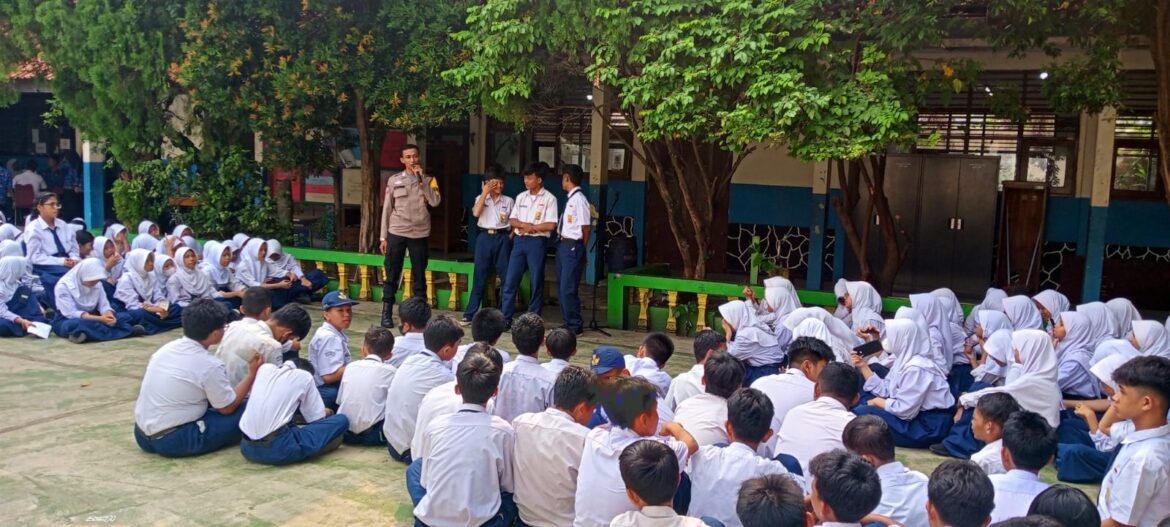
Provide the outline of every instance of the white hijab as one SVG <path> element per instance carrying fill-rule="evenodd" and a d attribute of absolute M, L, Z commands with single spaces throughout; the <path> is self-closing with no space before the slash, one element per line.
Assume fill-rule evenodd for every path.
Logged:
<path fill-rule="evenodd" d="M 778 320 L 781 320 L 790 313 L 802 306 L 794 286 L 788 279 L 781 277 L 771 277 L 764 281 L 765 292 L 764 293 L 764 299 L 766 303 L 772 310 Z"/>
<path fill-rule="evenodd" d="M 1165 327 L 1160 322 L 1149 320 L 1139 320 L 1133 322 L 1132 326 L 1134 335 L 1140 347 L 1139 351 L 1142 356 L 1157 356 L 1170 359 L 1170 339 L 1168 339 Z"/>
<path fill-rule="evenodd" d="M 1062 396 L 1058 386 L 1058 365 L 1051 337 L 1044 331 L 1034 329 L 1016 330 L 1012 336 L 1012 346 L 1019 354 L 1020 375 L 1010 380 L 1003 387 L 992 387 L 963 395 L 959 400 L 964 407 L 973 407 L 982 396 L 992 393 L 1007 393 L 1013 396 L 1023 409 L 1039 413 L 1054 428 L 1059 425 Z"/>
<path fill-rule="evenodd" d="M 718 310 L 722 318 L 734 328 L 736 340 L 743 339 L 748 342 L 755 342 L 765 347 L 779 346 L 777 338 L 772 334 L 772 330 L 757 320 L 753 312 L 744 301 L 734 300 L 719 306 Z"/>
<path fill-rule="evenodd" d="M 181 238 L 170 235 L 166 235 L 157 241 L 155 246 L 153 249 L 156 253 L 164 255 L 168 253 L 166 246 L 167 241 L 171 241 L 172 246 L 172 250 L 176 250 L 181 247 L 185 246 Z"/>
<path fill-rule="evenodd" d="M 940 298 L 932 293 L 910 294 L 911 305 L 919 312 L 930 328 L 938 333 L 943 347 L 939 352 L 943 356 L 936 358 L 936 361 L 944 371 L 949 371 L 954 361 L 954 352 L 956 344 L 954 340 L 955 334 L 951 331 L 949 319 Z M 927 336 L 929 342 L 930 335 L 928 331 Z"/>
<path fill-rule="evenodd" d="M 930 293 L 939 297 L 943 304 L 944 310 L 948 315 L 950 322 L 962 326 L 964 321 L 961 303 L 953 291 L 948 288 L 939 288 Z"/>
<path fill-rule="evenodd" d="M 934 344 L 930 337 L 930 326 L 926 319 L 919 310 L 913 307 L 903 306 L 898 308 L 895 314 L 895 320 L 910 320 L 915 323 L 924 337 L 930 350 L 930 356 L 933 363 L 940 369 L 944 371 L 948 370 L 950 366 L 947 356 L 948 354 L 934 348 Z"/>
<path fill-rule="evenodd" d="M 115 222 L 105 229 L 104 236 L 115 242 L 116 250 L 123 256 L 125 256 L 129 249 L 125 249 L 118 244 L 117 239 L 118 234 L 123 233 L 127 233 L 127 228 L 123 225 Z"/>
<path fill-rule="evenodd" d="M 973 333 L 975 324 L 974 317 L 979 311 L 986 310 L 990 310 L 1003 311 L 1002 301 L 1008 296 L 1004 290 L 996 288 L 988 288 L 981 303 L 973 307 L 963 326 L 969 331 Z"/>
<path fill-rule="evenodd" d="M 894 319 L 885 321 L 886 332 L 885 337 L 882 341 L 883 349 L 894 356 L 894 362 L 886 378 L 887 383 L 891 386 L 897 386 L 901 377 L 908 368 L 916 367 L 945 378 L 946 374 L 933 360 L 931 348 L 928 337 L 913 320 L 903 319 Z"/>
<path fill-rule="evenodd" d="M 32 266 L 28 259 L 22 256 L 5 256 L 0 259 L 0 303 L 6 303 L 11 301 L 17 290 L 21 285 L 22 278 L 27 274 L 32 272 Z"/>
<path fill-rule="evenodd" d="M 291 270 L 293 257 L 283 252 L 283 246 L 277 239 L 270 239 L 265 242 L 267 246 L 267 251 L 266 258 L 269 263 L 269 278 L 284 278 Z"/>
<path fill-rule="evenodd" d="M 1104 359 L 1093 366 L 1090 370 L 1093 375 L 1102 383 L 1108 385 L 1115 393 L 1119 390 L 1119 386 L 1113 378 L 1113 373 L 1132 358 L 1121 354 L 1114 354 Z"/>
<path fill-rule="evenodd" d="M 191 236 L 185 236 L 181 238 L 181 240 L 184 246 L 190 248 L 194 250 L 196 255 L 199 256 L 201 255 L 202 248 L 195 238 Z"/>
<path fill-rule="evenodd" d="M 803 319 L 792 331 L 793 340 L 800 337 L 811 337 L 821 341 L 832 349 L 836 360 L 848 364 L 850 357 L 848 350 L 843 348 L 839 340 L 832 336 L 825 324 L 821 321 L 815 318 L 810 318 Z"/>
<path fill-rule="evenodd" d="M 5 256 L 24 256 L 22 247 L 18 241 L 14 240 L 2 240 L 0 243 L 0 257 Z"/>
<path fill-rule="evenodd" d="M 1004 312 L 1013 326 L 1017 331 L 1033 329 L 1039 330 L 1043 328 L 1043 321 L 1041 313 L 1031 298 L 1021 295 L 1009 297 L 1003 300 Z"/>
<path fill-rule="evenodd" d="M 784 319 L 783 324 L 787 329 L 792 330 L 807 318 L 814 318 L 821 321 L 838 343 L 834 349 L 843 349 L 846 357 L 848 357 L 853 347 L 861 343 L 860 339 L 847 324 L 824 309 L 819 307 L 803 307 L 795 310 Z"/>
<path fill-rule="evenodd" d="M 154 250 L 158 244 L 159 240 L 149 233 L 152 227 L 156 226 L 154 222 L 148 220 L 144 220 L 138 224 L 137 235 L 131 245 L 131 249 L 141 249 Z"/>
<path fill-rule="evenodd" d="M 988 374 L 1000 377 L 1005 377 L 1007 372 L 1006 364 L 1010 363 L 1011 339 L 1012 327 L 1009 320 L 1002 312 L 994 310 L 984 310 L 973 314 L 972 318 L 977 319 L 976 323 L 981 327 L 984 337 L 983 352 L 1003 362 L 1003 366 L 995 360 L 986 361 L 977 368 L 980 374 Z M 992 337 L 999 333 L 998 342 L 992 345 Z"/>
<path fill-rule="evenodd" d="M 999 329 L 990 334 L 984 341 L 983 348 L 984 352 L 998 360 L 1004 362 L 1003 366 L 993 360 L 984 364 L 994 364 L 994 366 L 988 368 L 987 372 L 1002 376 L 1006 371 L 1007 366 L 1013 362 L 1012 355 L 1012 340 L 1013 330 L 1009 329 Z"/>
<path fill-rule="evenodd" d="M 983 329 L 983 334 L 985 338 L 999 330 L 1015 331 L 1005 314 L 1000 311 L 981 311 L 977 316 L 977 322 Z"/>
<path fill-rule="evenodd" d="M 187 268 L 184 262 L 186 254 L 189 252 L 194 253 L 194 250 L 188 247 L 183 247 L 178 250 L 175 255 L 176 271 L 172 277 L 168 280 L 168 284 L 172 281 L 177 282 L 181 289 L 194 297 L 203 297 L 211 295 L 214 289 L 208 276 L 200 269 L 197 261 L 193 268 Z"/>
<path fill-rule="evenodd" d="M 1090 365 L 1095 365 L 1112 356 L 1119 355 L 1127 359 L 1138 357 L 1142 354 L 1135 348 L 1129 340 L 1123 339 L 1109 339 L 1104 341 L 1096 347 L 1090 360 Z"/>
<path fill-rule="evenodd" d="M 875 326 L 880 330 L 883 326 L 885 320 L 881 317 L 882 305 L 881 295 L 869 283 L 862 281 L 851 281 L 846 283 L 846 289 L 849 295 L 852 306 L 850 310 L 853 331 L 856 331 L 862 327 L 871 325 Z"/>
<path fill-rule="evenodd" d="M 185 224 L 180 224 L 173 229 L 171 233 L 172 236 L 180 239 L 186 236 L 185 232 L 191 228 Z"/>
<path fill-rule="evenodd" d="M 170 277 L 174 275 L 177 271 L 177 264 L 168 273 L 166 270 L 166 263 L 175 261 L 171 257 L 164 254 L 158 253 L 155 257 L 155 268 L 154 266 L 155 283 L 161 286 L 167 283 Z"/>
<path fill-rule="evenodd" d="M 231 281 L 231 270 L 219 264 L 224 251 L 231 251 L 230 247 L 224 245 L 216 241 L 210 241 L 203 247 L 203 261 L 199 264 L 199 268 L 203 270 L 215 284 L 226 284 Z"/>
<path fill-rule="evenodd" d="M 834 293 L 839 301 L 833 313 L 833 316 L 844 322 L 848 326 L 852 326 L 852 318 L 849 311 L 840 300 L 844 297 L 847 292 L 846 284 L 848 283 L 843 277 L 834 284 Z"/>
<path fill-rule="evenodd" d="M 1047 289 L 1039 293 L 1032 298 L 1042 305 L 1050 312 L 1053 325 L 1060 322 L 1060 314 L 1069 310 L 1071 305 L 1066 296 L 1052 289 Z"/>
<path fill-rule="evenodd" d="M 0 241 L 7 240 L 16 240 L 20 238 L 21 234 L 21 230 L 12 224 L 6 223 L 1 225 L 0 226 Z"/>
<path fill-rule="evenodd" d="M 131 250 L 126 259 L 126 266 L 130 272 L 126 275 L 130 281 L 133 288 L 138 297 L 148 301 L 153 300 L 158 287 L 157 281 L 154 274 L 145 270 L 146 263 L 149 259 L 154 258 L 155 269 L 158 268 L 159 260 L 158 256 L 152 256 L 154 252 L 141 248 Z"/>
<path fill-rule="evenodd" d="M 1113 334 L 1115 338 L 1125 339 L 1132 329 L 1132 322 L 1143 318 L 1131 301 L 1125 298 L 1117 298 L 1107 301 L 1106 305 L 1113 314 L 1116 325 Z"/>
<path fill-rule="evenodd" d="M 111 238 L 104 236 L 95 237 L 93 248 L 93 255 L 105 264 L 107 260 L 105 256 L 104 249 L 105 245 L 109 244 L 113 245 L 116 254 L 119 254 L 117 243 Z M 119 261 L 108 271 L 110 280 L 115 282 L 121 275 L 125 264 L 124 259 Z"/>
<path fill-rule="evenodd" d="M 77 306 L 81 310 L 95 309 L 104 293 L 103 287 L 99 284 L 92 287 L 86 286 L 83 282 L 90 281 L 99 281 L 105 279 L 107 275 L 102 262 L 95 258 L 86 258 L 67 272 L 59 281 L 57 287 L 63 287 L 67 290 Z"/>
<path fill-rule="evenodd" d="M 1116 326 L 1112 313 L 1104 303 L 1100 302 L 1090 302 L 1076 307 L 1076 312 L 1083 314 L 1089 321 L 1091 328 L 1091 348 L 1094 349 L 1104 341 L 1113 338 L 1113 333 Z"/>
<path fill-rule="evenodd" d="M 269 275 L 269 266 L 265 258 L 259 258 L 259 252 L 260 248 L 265 245 L 266 241 L 259 238 L 252 238 L 246 245 L 241 252 L 239 263 L 237 265 L 237 270 L 241 279 L 247 283 L 252 282 L 262 284 L 266 282 Z M 725 314 L 724 319 L 728 318 Z"/>
<path fill-rule="evenodd" d="M 1093 327 L 1089 318 L 1083 314 L 1073 311 L 1060 312 L 1060 320 L 1066 331 L 1065 337 L 1058 342 L 1056 350 L 1060 362 L 1072 361 L 1081 365 L 1084 369 L 1088 370 L 1093 353 L 1092 331 Z"/>

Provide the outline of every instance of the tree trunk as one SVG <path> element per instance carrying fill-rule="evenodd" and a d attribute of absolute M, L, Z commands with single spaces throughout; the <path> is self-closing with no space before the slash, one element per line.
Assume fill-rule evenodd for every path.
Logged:
<path fill-rule="evenodd" d="M 891 294 L 897 275 L 909 252 L 911 241 L 906 232 L 898 230 L 884 190 L 885 155 L 879 155 L 864 159 L 838 161 L 836 172 L 841 183 L 843 197 L 832 198 L 832 204 L 837 212 L 848 244 L 859 264 L 862 280 L 868 281 L 885 296 Z M 875 214 L 878 218 L 879 232 L 882 239 L 883 255 L 880 268 L 875 267 L 876 262 L 871 262 L 867 251 L 872 219 Z M 860 202 L 859 196 L 863 188 L 868 197 L 865 213 L 858 217 L 854 214 Z"/>
<path fill-rule="evenodd" d="M 1170 0 L 1159 0 L 1155 13 L 1156 17 L 1155 30 L 1152 40 L 1151 48 L 1157 81 L 1157 109 L 1154 120 L 1159 142 L 1159 162 L 1166 200 L 1170 204 Z"/>
<path fill-rule="evenodd" d="M 291 195 L 291 183 L 292 175 L 276 180 L 276 194 L 275 199 L 277 215 L 277 220 L 282 224 L 287 225 L 291 225 L 293 217 Z"/>
<path fill-rule="evenodd" d="M 361 172 L 362 195 L 361 202 L 361 220 L 357 251 L 365 253 L 371 253 L 377 250 L 380 237 L 380 210 L 378 206 L 380 149 L 382 138 L 373 133 L 371 120 L 364 103 L 364 98 L 360 93 L 356 93 L 354 98 L 355 102 L 356 124 L 358 131 L 362 159 Z"/>

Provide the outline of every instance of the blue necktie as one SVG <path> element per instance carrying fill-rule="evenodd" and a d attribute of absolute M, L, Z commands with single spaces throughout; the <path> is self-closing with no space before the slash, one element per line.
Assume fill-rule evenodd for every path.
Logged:
<path fill-rule="evenodd" d="M 56 227 L 52 228 L 47 229 L 51 234 L 53 238 L 57 251 L 53 256 L 58 257 L 67 258 L 69 254 L 58 236 Z"/>

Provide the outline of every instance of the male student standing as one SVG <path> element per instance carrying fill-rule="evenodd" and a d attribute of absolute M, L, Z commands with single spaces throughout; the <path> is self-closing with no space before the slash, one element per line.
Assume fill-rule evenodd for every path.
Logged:
<path fill-rule="evenodd" d="M 481 305 L 485 292 L 489 289 L 488 278 L 490 272 L 494 271 L 501 280 L 505 277 L 512 245 L 510 223 L 510 218 L 514 203 L 513 199 L 503 194 L 506 173 L 501 165 L 493 163 L 485 172 L 481 192 L 472 208 L 472 213 L 477 219 L 478 232 L 475 239 L 474 269 L 473 284 L 468 303 L 462 318 L 464 324 L 470 323 Z"/>
<path fill-rule="evenodd" d="M 1102 527 L 1112 527 L 1132 525 L 1142 527 L 1155 525 L 1170 514 L 1170 427 L 1167 423 L 1167 413 L 1170 408 L 1170 359 L 1152 356 L 1143 356 L 1131 360 L 1117 369 L 1112 376 L 1119 389 L 1114 395 L 1112 407 L 1120 419 L 1130 419 L 1135 429 L 1123 439 L 1118 453 L 1102 482 L 1097 506 L 1102 519 Z"/>
<path fill-rule="evenodd" d="M 345 414 L 335 414 L 325 407 L 314 380 L 313 367 L 307 360 L 297 358 L 278 366 L 263 364 L 257 372 L 255 385 L 239 425 L 243 436 L 240 447 L 243 458 L 256 463 L 280 466 L 304 461 L 338 448 L 349 424 Z M 293 424 L 294 415 L 300 413 L 305 425 Z"/>
<path fill-rule="evenodd" d="M 569 164 L 561 168 L 562 187 L 567 193 L 568 199 L 557 230 L 560 237 L 556 255 L 559 300 L 566 327 L 577 335 L 583 334 L 583 321 L 581 315 L 581 307 L 578 291 L 580 279 L 585 265 L 586 251 L 589 242 L 592 218 L 591 206 L 581 187 L 584 174 L 579 165 Z"/>
<path fill-rule="evenodd" d="M 390 456 L 397 461 L 411 464 L 410 444 L 414 435 L 420 403 L 426 394 L 433 388 L 449 381 L 455 376 L 444 362 L 452 359 L 465 333 L 459 323 L 450 317 L 444 315 L 432 318 L 422 333 L 427 349 L 411 356 L 399 368 L 388 389 L 383 429 Z"/>
<path fill-rule="evenodd" d="M 367 330 L 361 350 L 363 358 L 350 364 L 345 370 L 338 393 L 337 401 L 339 406 L 338 413 L 345 415 L 349 420 L 349 429 L 344 437 L 344 443 L 362 445 L 384 445 L 385 441 L 382 432 L 387 392 L 397 369 L 389 363 L 394 343 L 394 337 L 390 330 L 378 325 Z"/>
<path fill-rule="evenodd" d="M 322 303 L 324 322 L 318 329 L 309 344 L 309 360 L 315 371 L 313 376 L 326 408 L 337 408 L 338 391 L 346 367 L 352 360 L 349 348 L 349 339 L 345 332 L 352 322 L 352 306 L 358 304 L 340 291 L 334 291 L 325 295 Z"/>
<path fill-rule="evenodd" d="M 881 500 L 872 514 L 892 519 L 905 527 L 929 527 L 926 512 L 928 477 L 920 472 L 910 470 L 895 459 L 895 449 L 894 436 L 887 423 L 877 416 L 868 415 L 856 418 L 846 426 L 842 438 L 847 450 L 860 456 L 875 468 L 881 483 Z M 863 523 L 881 522 L 878 518 L 869 517 Z"/>
<path fill-rule="evenodd" d="M 522 173 L 526 190 L 518 195 L 510 216 L 510 220 L 514 235 L 513 247 L 508 264 L 502 292 L 501 309 L 510 326 L 515 312 L 515 301 L 524 272 L 530 272 L 531 299 L 526 311 L 539 315 L 543 306 L 544 266 L 547 243 L 557 224 L 558 210 L 556 197 L 543 187 L 543 177 L 548 170 L 546 164 L 529 164 Z"/>

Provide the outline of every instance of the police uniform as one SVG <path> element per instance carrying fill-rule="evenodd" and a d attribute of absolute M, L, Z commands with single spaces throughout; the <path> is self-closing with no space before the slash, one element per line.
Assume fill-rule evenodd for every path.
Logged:
<path fill-rule="evenodd" d="M 583 228 L 589 226 L 592 220 L 591 207 L 581 188 L 577 187 L 570 190 L 565 209 L 558 226 L 560 241 L 557 248 L 556 263 L 559 299 L 563 318 L 566 326 L 576 333 L 580 333 L 583 328 L 580 300 L 578 294 L 579 283 L 585 262 L 586 249 L 583 237 Z"/>
<path fill-rule="evenodd" d="M 487 285 L 488 274 L 494 269 L 498 277 L 505 277 L 512 246 L 510 234 L 510 219 L 514 204 L 513 199 L 502 194 L 496 199 L 489 195 L 485 199 L 477 221 L 479 231 L 475 240 L 474 277 L 468 305 L 463 316 L 465 320 L 471 319 L 479 308 Z"/>
<path fill-rule="evenodd" d="M 508 321 L 512 320 L 515 309 L 515 300 L 524 271 L 530 272 L 531 288 L 531 298 L 527 312 L 540 313 L 543 306 L 544 259 L 546 251 L 546 245 L 552 233 L 521 234 L 519 230 L 515 230 L 515 236 L 508 264 L 501 302 L 501 310 Z M 517 196 L 510 218 L 536 225 L 547 223 L 556 223 L 558 219 L 558 209 L 556 197 L 546 189 L 542 188 L 535 194 L 526 190 Z"/>
<path fill-rule="evenodd" d="M 381 240 L 386 242 L 385 264 L 387 279 L 384 285 L 384 309 L 382 325 L 388 326 L 390 307 L 394 303 L 403 267 L 403 259 L 408 249 L 410 254 L 412 269 L 412 296 L 426 297 L 425 271 L 429 255 L 428 242 L 431 227 L 428 206 L 435 207 L 439 205 L 441 198 L 436 180 L 429 176 L 404 171 L 390 177 L 386 184 L 380 224 Z"/>

